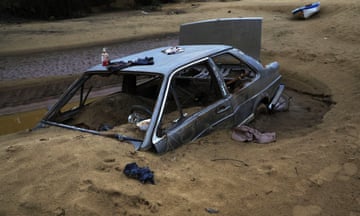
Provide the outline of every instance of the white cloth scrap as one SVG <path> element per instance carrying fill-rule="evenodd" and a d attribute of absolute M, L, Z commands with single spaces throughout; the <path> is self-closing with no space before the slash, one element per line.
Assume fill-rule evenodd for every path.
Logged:
<path fill-rule="evenodd" d="M 234 128 L 232 134 L 232 139 L 243 142 L 254 142 L 262 144 L 266 144 L 268 143 L 275 142 L 276 140 L 276 133 L 274 132 L 268 132 L 262 133 L 256 129 L 243 125 L 242 125 Z"/>

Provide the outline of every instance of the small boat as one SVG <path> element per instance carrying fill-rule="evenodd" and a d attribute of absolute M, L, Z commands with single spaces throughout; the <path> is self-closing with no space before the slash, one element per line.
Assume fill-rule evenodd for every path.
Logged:
<path fill-rule="evenodd" d="M 292 14 L 296 17 L 302 18 L 306 19 L 319 12 L 320 10 L 320 2 L 317 2 L 310 4 L 297 8 L 293 10 L 292 9 Z"/>

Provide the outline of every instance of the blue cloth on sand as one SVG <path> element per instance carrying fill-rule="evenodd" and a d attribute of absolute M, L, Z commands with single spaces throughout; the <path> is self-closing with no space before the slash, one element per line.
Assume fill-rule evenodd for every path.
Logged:
<path fill-rule="evenodd" d="M 152 171 L 147 167 L 138 167 L 138 165 L 134 162 L 126 165 L 124 170 L 123 173 L 127 176 L 132 178 L 137 179 L 142 183 L 144 184 L 148 182 L 152 184 L 155 184 L 154 179 L 154 175 Z"/>

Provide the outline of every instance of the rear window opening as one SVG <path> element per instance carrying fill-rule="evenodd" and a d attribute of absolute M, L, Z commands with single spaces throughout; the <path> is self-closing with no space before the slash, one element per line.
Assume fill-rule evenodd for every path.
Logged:
<path fill-rule="evenodd" d="M 250 67 L 239 59 L 228 53 L 226 53 L 213 57 L 214 61 L 219 68 L 224 78 L 225 83 L 229 92 L 229 93 L 233 93 L 238 92 L 250 85 L 258 76 L 255 70 Z"/>

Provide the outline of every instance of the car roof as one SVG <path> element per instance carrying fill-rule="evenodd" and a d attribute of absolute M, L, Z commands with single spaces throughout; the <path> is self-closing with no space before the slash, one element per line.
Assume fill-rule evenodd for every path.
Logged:
<path fill-rule="evenodd" d="M 170 73 L 180 67 L 184 65 L 189 63 L 220 52 L 227 50 L 232 49 L 232 47 L 227 45 L 183 45 L 185 46 L 167 47 L 162 47 L 149 50 L 141 52 L 135 54 L 120 58 L 111 60 L 111 62 L 122 62 L 135 61 L 138 59 L 143 59 L 146 57 L 152 57 L 155 64 L 149 65 L 136 65 L 124 68 L 120 71 L 146 72 L 159 73 L 165 75 Z M 87 70 L 88 72 L 99 71 L 107 71 L 107 68 L 99 64 Z M 172 54 L 166 54 L 164 51 L 166 50 L 171 51 L 171 49 L 179 51 Z"/>

